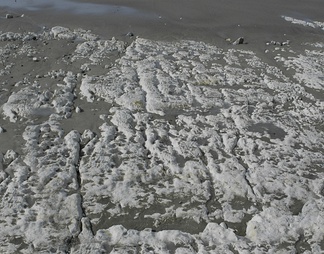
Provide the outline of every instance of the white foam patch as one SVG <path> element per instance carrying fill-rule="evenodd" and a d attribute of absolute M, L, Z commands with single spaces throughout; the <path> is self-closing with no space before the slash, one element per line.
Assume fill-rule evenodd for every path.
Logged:
<path fill-rule="evenodd" d="M 306 26 L 313 28 L 319 28 L 323 30 L 324 30 L 324 22 L 308 20 L 302 20 L 286 16 L 282 16 L 285 20 L 294 24 L 296 24 Z"/>
<path fill-rule="evenodd" d="M 291 241 L 293 239 L 298 239 L 303 236 L 306 236 L 310 238 L 309 243 L 313 252 L 318 252 L 321 248 L 315 243 L 319 242 L 324 233 L 324 230 L 320 229 L 319 225 L 323 222 L 323 214 L 321 204 L 319 208 L 318 200 L 311 199 L 306 202 L 301 211 L 300 214 L 293 216 L 288 212 L 279 208 L 268 208 L 252 218 L 252 220 L 248 222 L 247 229 L 247 237 L 251 240 L 263 245 L 266 242 L 278 242 L 282 243 Z M 309 222 L 306 222 L 310 217 L 315 218 L 315 222 L 312 218 Z M 281 230 L 285 227 L 285 231 Z"/>
<path fill-rule="evenodd" d="M 324 49 L 318 44 L 307 44 L 307 49 L 295 49 L 277 57 L 276 66 L 271 66 L 254 52 L 238 48 L 222 49 L 200 42 L 189 41 L 173 42 L 159 42 L 136 38 L 129 47 L 115 40 L 98 40 L 81 36 L 85 32 L 53 27 L 51 34 L 40 35 L 45 40 L 70 40 L 80 37 L 68 63 L 75 69 L 89 68 L 87 75 L 75 75 L 67 64 L 64 70 L 48 70 L 46 78 L 54 82 L 48 86 L 35 82 L 20 83 L 1 106 L 4 129 L 7 120 L 23 122 L 23 142 L 21 152 L 10 149 L 0 154 L 0 227 L 1 251 L 12 253 L 20 251 L 27 253 L 41 252 L 112 253 L 132 252 L 155 253 L 224 253 L 307 252 L 320 253 L 323 243 L 323 160 L 323 120 L 324 104 L 320 93 L 323 88 L 321 57 Z M 81 126 L 74 126 L 82 131 L 64 131 L 65 118 L 71 117 L 72 126 L 85 112 L 90 118 L 86 130 Z M 73 116 L 76 97 L 83 110 Z M 23 54 L 33 53 L 33 48 L 24 45 Z M 101 126 L 90 128 L 92 122 Z M 90 68 L 95 68 L 96 74 L 91 74 Z M 108 68 L 100 68 L 109 62 Z M 282 71 L 290 67 L 290 72 Z M 28 122 L 37 118 L 37 122 Z"/>
<path fill-rule="evenodd" d="M 291 56 L 288 58 L 278 57 L 277 60 L 283 62 L 286 68 L 292 69 L 296 72 L 294 76 L 297 80 L 301 81 L 308 87 L 320 90 L 324 90 L 324 77 L 323 72 L 324 58 L 324 54 L 323 50 L 305 50 L 305 55 Z"/>
<path fill-rule="evenodd" d="M 93 34 L 92 34 L 88 31 L 80 29 L 77 29 L 73 31 L 65 27 L 58 26 L 54 26 L 56 27 L 51 28 L 50 33 L 55 39 L 72 40 L 85 40 L 92 41 L 97 40 L 100 38 L 99 37 Z"/>
<path fill-rule="evenodd" d="M 3 104 L 2 109 L 5 116 L 9 118 L 12 123 L 22 118 L 41 117 L 48 117 L 55 113 L 60 115 L 63 117 L 70 117 L 74 98 L 74 91 L 76 84 L 76 76 L 72 72 L 62 73 L 59 71 L 50 73 L 53 77 L 62 76 L 64 77 L 64 84 L 57 84 L 51 91 L 46 85 L 42 85 L 36 82 L 32 84 L 27 84 L 27 86 L 11 94 L 7 102 Z"/>
<path fill-rule="evenodd" d="M 119 41 L 113 38 L 112 40 L 88 40 L 82 43 L 78 44 L 75 51 L 75 55 L 73 56 L 72 61 L 75 61 L 79 59 L 84 59 L 91 60 L 92 65 L 93 64 L 98 64 L 105 60 L 109 59 L 111 57 L 118 57 L 125 49 L 125 43 L 121 41 Z"/>
<path fill-rule="evenodd" d="M 38 92 L 36 89 L 30 88 L 25 88 L 10 96 L 7 102 L 3 105 L 2 109 L 5 116 L 9 117 L 11 122 L 16 122 L 19 117 L 29 117 L 33 115 L 48 116 L 53 113 L 54 113 L 54 109 L 48 105 L 45 104 L 47 99 L 47 95 L 46 91 L 43 93 Z"/>

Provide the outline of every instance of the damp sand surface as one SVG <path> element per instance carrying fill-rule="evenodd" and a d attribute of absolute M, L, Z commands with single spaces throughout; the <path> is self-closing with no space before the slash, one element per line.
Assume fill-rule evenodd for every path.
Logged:
<path fill-rule="evenodd" d="M 280 17 L 284 15 L 307 21 L 321 19 L 324 4 L 321 0 L 303 1 L 279 1 L 261 1 L 251 0 L 241 1 L 233 0 L 227 1 L 219 0 L 215 1 L 207 0 L 200 2 L 192 0 L 164 1 L 149 1 L 145 0 L 129 1 L 86 1 L 82 0 L 76 1 L 63 0 L 55 1 L 36 0 L 27 2 L 22 0 L 12 1 L 1 0 L 0 4 L 5 8 L 14 12 L 18 15 L 25 13 L 27 17 L 15 26 L 13 20 L 7 29 L 22 29 L 30 23 L 36 26 L 45 26 L 61 25 L 75 28 L 80 27 L 91 30 L 105 38 L 120 37 L 130 32 L 137 36 L 150 39 L 165 40 L 192 39 L 211 42 L 221 42 L 228 38 L 243 37 L 256 48 L 258 43 L 270 40 L 301 39 L 307 37 L 307 32 L 314 34 L 310 30 L 292 27 Z M 4 30 L 7 22 L 3 23 Z"/>

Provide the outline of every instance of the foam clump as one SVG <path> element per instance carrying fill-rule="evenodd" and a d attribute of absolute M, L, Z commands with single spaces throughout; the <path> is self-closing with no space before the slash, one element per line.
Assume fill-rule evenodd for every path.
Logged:
<path fill-rule="evenodd" d="M 319 28 L 323 30 L 324 30 L 324 22 L 310 20 L 308 19 L 303 20 L 287 16 L 282 16 L 285 20 L 294 24 L 296 24 L 306 26 L 313 28 Z"/>
<path fill-rule="evenodd" d="M 3 105 L 2 109 L 5 116 L 9 117 L 11 122 L 15 122 L 21 117 L 29 117 L 33 115 L 43 115 L 48 116 L 54 112 L 54 110 L 46 101 L 48 100 L 47 95 L 37 91 L 33 88 L 26 88 L 22 89 L 16 93 L 11 94 L 7 102 Z"/>
<path fill-rule="evenodd" d="M 73 31 L 72 32 L 69 28 L 58 26 L 54 26 L 56 27 L 51 28 L 50 33 L 55 39 L 70 40 L 85 40 L 92 41 L 97 40 L 100 38 L 99 37 L 95 35 L 90 33 L 90 31 L 88 31 L 81 29 L 77 29 Z"/>
<path fill-rule="evenodd" d="M 76 35 L 67 28 L 58 26 L 51 28 L 51 34 L 53 34 L 54 38 L 70 40 L 74 40 L 76 37 Z"/>
<path fill-rule="evenodd" d="M 45 86 L 35 83 L 30 86 L 25 87 L 16 92 L 13 92 L 9 97 L 6 103 L 2 104 L 2 110 L 4 115 L 9 118 L 11 122 L 15 122 L 23 118 L 36 117 L 48 117 L 54 114 L 58 114 L 62 117 L 69 117 L 72 110 L 72 102 L 74 98 L 74 89 L 76 85 L 76 76 L 71 72 L 66 73 L 52 72 L 53 77 L 63 76 L 64 85 L 57 83 L 53 90 L 50 90 Z"/>

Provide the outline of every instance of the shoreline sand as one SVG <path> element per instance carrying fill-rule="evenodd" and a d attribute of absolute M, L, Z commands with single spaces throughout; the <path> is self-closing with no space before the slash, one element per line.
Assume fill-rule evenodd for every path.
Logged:
<path fill-rule="evenodd" d="M 281 16 L 289 16 L 303 20 L 321 20 L 324 6 L 323 2 L 319 0 L 305 1 L 269 1 L 258 1 L 254 0 L 240 1 L 236 0 L 226 1 L 219 1 L 205 0 L 198 3 L 194 0 L 162 1 L 153 2 L 148 0 L 128 1 L 114 1 L 110 2 L 100 1 L 62 1 L 63 6 L 59 9 L 55 6 L 35 11 L 25 9 L 26 4 L 19 10 L 20 1 L 12 2 L 10 9 L 18 15 L 25 14 L 26 18 L 21 20 L 17 20 L 17 24 L 8 24 L 8 30 L 22 29 L 29 24 L 40 28 L 44 25 L 50 27 L 58 25 L 74 28 L 80 27 L 91 30 L 106 39 L 113 37 L 121 38 L 129 32 L 144 38 L 159 40 L 169 40 L 190 39 L 208 42 L 220 43 L 227 38 L 245 37 L 251 43 L 258 43 L 273 40 L 283 40 L 287 38 L 293 40 L 302 40 L 309 34 L 314 36 L 314 31 L 310 29 L 292 26 L 283 20 Z M 64 3 L 75 3 L 73 9 L 64 10 Z M 92 3 L 96 7 L 90 8 L 85 3 Z M 79 5 L 81 15 L 76 11 Z M 3 19 L 3 27 L 8 23 Z M 103 13 L 102 9 L 107 9 L 107 13 Z M 35 1 L 43 4 L 43 0 Z M 87 14 L 87 7 L 91 12 Z M 3 14 L 7 11 L 2 10 Z"/>

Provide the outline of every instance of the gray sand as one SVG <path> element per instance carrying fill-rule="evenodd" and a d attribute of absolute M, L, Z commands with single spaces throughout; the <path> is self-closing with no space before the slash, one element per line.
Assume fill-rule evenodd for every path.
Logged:
<path fill-rule="evenodd" d="M 33 25 L 36 30 L 44 26 L 63 25 L 71 28 L 78 27 L 90 29 L 95 33 L 107 38 L 114 37 L 122 37 L 129 32 L 144 38 L 162 40 L 192 39 L 219 43 L 228 37 L 233 38 L 243 36 L 254 47 L 258 47 L 258 44 L 270 40 L 298 40 L 303 39 L 314 32 L 310 29 L 293 26 L 281 18 L 282 14 L 305 20 L 311 19 L 320 20 L 323 16 L 324 2 L 320 0 L 302 1 L 297 2 L 293 0 L 283 1 L 276 0 L 270 1 L 246 0 L 247 1 L 231 0 L 227 1 L 221 0 L 206 0 L 202 1 L 190 0 L 175 0 L 159 1 L 140 0 L 108 1 L 99 0 L 91 1 L 79 0 L 71 7 L 68 1 L 59 1 L 54 6 L 41 4 L 44 0 L 31 1 L 33 9 L 42 8 L 41 11 L 29 10 L 24 1 L 20 0 L 10 2 L 2 0 L 0 6 L 9 6 L 2 10 L 2 14 L 12 11 L 16 15 L 26 14 L 23 19 L 7 20 L 2 20 L 1 30 L 29 30 Z M 94 5 L 87 5 L 90 1 Z"/>

